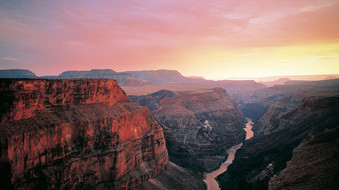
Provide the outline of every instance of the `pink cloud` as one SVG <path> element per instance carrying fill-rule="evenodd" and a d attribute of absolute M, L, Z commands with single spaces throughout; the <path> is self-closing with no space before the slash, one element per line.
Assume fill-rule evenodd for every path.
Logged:
<path fill-rule="evenodd" d="M 21 57 L 21 62 L 7 59 L 6 66 L 10 63 L 17 66 L 24 65 L 50 74 L 56 74 L 71 67 L 76 68 L 108 67 L 119 70 L 130 70 L 135 68 L 148 69 L 153 67 L 164 57 L 175 56 L 177 52 L 181 52 L 188 48 L 207 47 L 239 48 L 246 47 L 293 45 L 309 43 L 328 42 L 338 41 L 339 34 L 337 18 L 339 10 L 337 1 L 331 0 L 270 1 L 266 0 L 240 1 L 231 0 L 195 1 L 133 1 L 55 1 L 51 2 L 39 1 L 26 1 L 21 3 L 7 2 L 0 2 L 1 17 L 0 22 L 0 52 L 14 55 L 0 55 L 2 57 Z M 41 67 L 51 64 L 43 71 Z M 57 64 L 53 71 L 49 69 Z"/>

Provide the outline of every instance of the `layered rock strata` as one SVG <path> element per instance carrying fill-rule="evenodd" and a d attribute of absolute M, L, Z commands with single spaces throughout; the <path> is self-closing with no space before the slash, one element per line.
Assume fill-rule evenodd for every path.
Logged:
<path fill-rule="evenodd" d="M 10 189 L 77 189 L 92 188 L 125 189 L 139 187 L 146 180 L 155 176 L 165 169 L 168 161 L 168 155 L 162 128 L 155 120 L 147 108 L 138 105 L 128 99 L 124 92 L 118 85 L 116 81 L 100 79 L 58 80 L 48 80 L 44 79 L 36 80 L 2 79 L 0 83 L 1 108 L 0 141 L 0 168 L 1 186 Z"/>
<path fill-rule="evenodd" d="M 245 138 L 245 131 L 243 130 L 246 121 L 233 97 L 227 94 L 226 91 L 220 88 L 212 88 L 212 89 L 201 91 L 177 91 L 177 92 L 165 90 L 160 91 L 144 96 L 129 96 L 132 100 L 141 105 L 148 107 L 156 118 L 160 122 L 167 126 L 180 146 L 188 150 L 190 154 L 198 156 L 211 155 L 215 155 L 225 150 L 232 145 L 239 143 Z"/>

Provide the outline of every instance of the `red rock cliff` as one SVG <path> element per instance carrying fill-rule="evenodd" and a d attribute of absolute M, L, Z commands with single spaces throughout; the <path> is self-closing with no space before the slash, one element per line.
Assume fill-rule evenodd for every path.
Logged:
<path fill-rule="evenodd" d="M 31 80 L 4 79 L 0 81 L 0 112 L 2 120 L 0 126 L 0 168 L 1 186 L 18 189 L 73 189 L 93 187 L 98 188 L 125 189 L 139 187 L 143 181 L 156 175 L 164 169 L 168 161 L 168 156 L 162 129 L 155 120 L 147 108 L 138 105 L 129 100 L 116 81 L 99 79 L 59 80 L 45 80 L 35 79 Z"/>

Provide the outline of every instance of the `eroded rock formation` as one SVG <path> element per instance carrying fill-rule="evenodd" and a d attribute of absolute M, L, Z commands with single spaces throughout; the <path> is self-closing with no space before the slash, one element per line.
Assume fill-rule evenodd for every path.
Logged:
<path fill-rule="evenodd" d="M 241 142 L 245 137 L 245 131 L 243 130 L 246 120 L 240 111 L 234 98 L 226 93 L 226 91 L 220 88 L 211 88 L 213 89 L 198 91 L 172 91 L 164 90 L 144 96 L 130 96 L 132 100 L 140 104 L 148 107 L 156 118 L 160 122 L 167 126 L 178 144 L 185 149 L 192 155 L 199 157 L 210 155 L 216 155 L 224 151 L 230 146 Z"/>
<path fill-rule="evenodd" d="M 168 159 L 168 155 L 162 128 L 157 123 L 147 108 L 140 106 L 129 100 L 116 81 L 100 79 L 58 80 L 37 79 L 31 80 L 9 79 L 1 79 L 0 84 L 0 112 L 2 120 L 0 126 L 0 167 L 1 187 L 20 189 L 68 189 L 91 188 L 125 189 L 139 187 L 146 180 L 155 176 L 165 169 Z"/>

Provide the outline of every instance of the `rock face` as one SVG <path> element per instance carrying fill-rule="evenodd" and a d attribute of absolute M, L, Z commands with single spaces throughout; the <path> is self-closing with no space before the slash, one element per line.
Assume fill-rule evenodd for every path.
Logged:
<path fill-rule="evenodd" d="M 280 102 L 276 102 L 269 106 L 269 107 L 265 114 L 262 116 L 258 122 L 257 127 L 259 124 L 260 128 L 257 128 L 256 133 L 261 132 L 265 134 L 265 135 L 271 133 L 271 132 L 279 130 L 279 127 L 284 127 L 283 122 L 288 123 L 289 121 L 283 119 L 283 116 L 290 111 L 290 110 L 294 108 L 285 103 Z"/>
<path fill-rule="evenodd" d="M 164 90 L 144 96 L 130 96 L 131 99 L 141 105 L 147 106 L 151 111 L 158 121 L 167 126 L 180 146 L 189 151 L 190 154 L 196 156 L 215 155 L 225 150 L 232 145 L 239 143 L 245 138 L 245 131 L 243 130 L 246 121 L 239 109 L 233 97 L 227 94 L 226 91 L 220 88 L 214 88 L 207 91 L 195 92 L 197 91 L 190 91 L 176 92 Z"/>
<path fill-rule="evenodd" d="M 335 129 L 326 129 L 319 132 L 312 132 L 300 143 L 298 147 L 293 150 L 293 158 L 287 163 L 287 167 L 269 181 L 268 189 L 332 189 L 337 189 L 339 186 L 338 180 L 339 176 L 339 162 L 338 158 L 339 154 L 339 125 Z"/>
<path fill-rule="evenodd" d="M 6 70 L 0 70 L 0 78 L 37 78 L 37 76 L 32 72 L 28 70 L 22 69 L 10 69 Z"/>
<path fill-rule="evenodd" d="M 116 81 L 100 79 L 57 80 L 38 79 L 34 80 L 4 79 L 0 81 L 1 111 L 0 138 L 0 167 L 1 187 L 9 189 L 77 189 L 92 188 L 123 189 L 139 187 L 144 181 L 155 176 L 165 169 L 168 161 L 168 155 L 162 128 L 155 120 L 147 108 L 140 106 L 129 100 Z"/>
<path fill-rule="evenodd" d="M 166 140 L 166 145 L 168 152 L 169 156 L 169 160 L 175 163 L 180 166 L 182 166 L 190 170 L 195 173 L 197 178 L 202 179 L 203 179 L 203 175 L 202 175 L 205 170 L 204 166 L 193 156 L 184 148 L 179 144 L 172 133 L 168 128 L 168 127 L 160 123 L 163 129 L 165 138 Z"/>
<path fill-rule="evenodd" d="M 245 142 L 243 147 L 237 151 L 235 159 L 226 172 L 221 176 L 218 179 L 224 189 L 266 189 L 269 187 L 272 189 L 302 189 L 311 187 L 311 189 L 337 189 L 337 185 L 338 163 L 337 158 L 338 154 L 332 149 L 339 150 L 338 143 L 337 128 L 339 125 L 339 95 L 327 97 L 309 97 L 304 99 L 297 108 L 288 111 L 282 110 L 281 115 L 272 114 L 271 123 L 274 128 L 266 129 L 267 135 L 260 134 Z M 282 105 L 276 105 L 277 109 L 281 109 Z M 326 181 L 319 182 L 318 177 Z M 327 177 L 334 173 L 336 176 Z M 315 182 L 311 179 L 317 179 Z"/>

